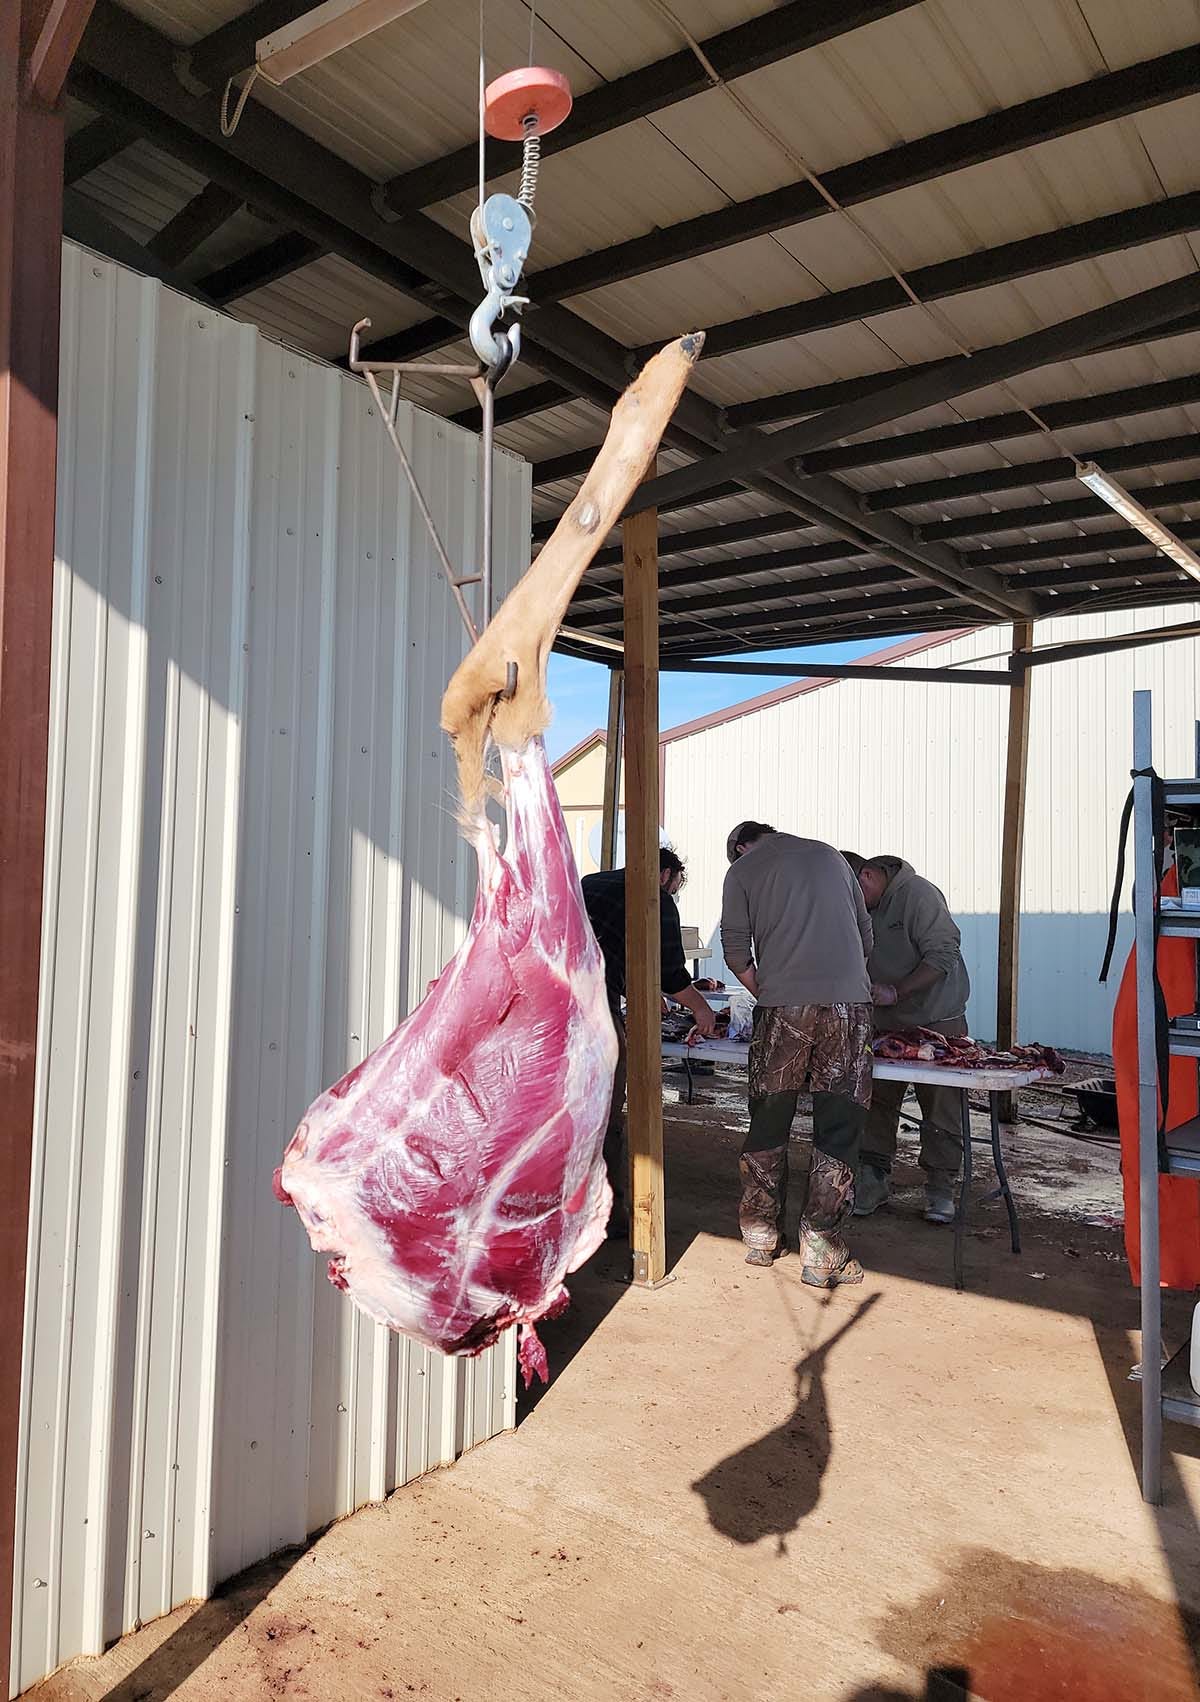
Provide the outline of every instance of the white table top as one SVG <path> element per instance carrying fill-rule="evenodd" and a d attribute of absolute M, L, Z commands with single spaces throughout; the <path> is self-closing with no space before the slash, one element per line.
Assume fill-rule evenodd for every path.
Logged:
<path fill-rule="evenodd" d="M 913 1061 L 896 1061 L 877 1059 L 873 1065 L 873 1077 L 883 1080 L 897 1080 L 913 1083 L 923 1082 L 990 1092 L 1012 1091 L 1051 1077 L 1052 1072 L 1042 1067 L 1019 1067 L 988 1069 L 957 1069 L 931 1062 Z M 715 1040 L 702 1042 L 690 1047 L 680 1042 L 662 1042 L 662 1056 L 729 1063 L 745 1068 L 748 1060 L 749 1042 Z"/>

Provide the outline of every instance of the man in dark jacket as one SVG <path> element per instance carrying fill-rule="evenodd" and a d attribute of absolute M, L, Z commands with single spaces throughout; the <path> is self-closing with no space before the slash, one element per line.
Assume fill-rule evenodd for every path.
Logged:
<path fill-rule="evenodd" d="M 605 1163 L 615 1198 L 608 1233 L 613 1238 L 627 1233 L 628 1222 L 625 1201 L 627 1178 L 624 1108 L 627 1079 L 626 1039 L 621 1004 L 626 992 L 626 870 L 622 868 L 589 875 L 581 881 L 584 904 L 604 959 L 609 1004 L 619 1043 L 619 1054 L 604 1148 Z M 710 1038 L 717 1030 L 711 1006 L 693 986 L 684 955 L 676 896 L 685 879 L 685 864 L 675 852 L 664 847 L 660 851 L 660 884 L 659 907 L 662 992 L 691 1011 L 697 1031 Z"/>
<path fill-rule="evenodd" d="M 857 876 L 873 923 L 874 942 L 868 962 L 877 1032 L 899 1032 L 920 1026 L 951 1036 L 967 1033 L 966 1010 L 971 986 L 960 948 L 961 937 L 941 891 L 898 856 L 881 856 L 861 861 Z M 933 1223 L 951 1223 L 955 1212 L 954 1190 L 962 1153 L 960 1094 L 957 1089 L 922 1083 L 915 1088 L 921 1112 L 920 1162 L 926 1173 L 926 1218 Z M 876 1079 L 863 1137 L 854 1215 L 867 1216 L 887 1201 L 906 1082 Z M 860 861 L 847 853 L 847 862 Z"/>

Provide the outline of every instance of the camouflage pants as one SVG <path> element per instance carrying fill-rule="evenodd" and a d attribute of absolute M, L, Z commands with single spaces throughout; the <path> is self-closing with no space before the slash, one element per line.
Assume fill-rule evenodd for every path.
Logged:
<path fill-rule="evenodd" d="M 749 1061 L 751 1123 L 739 1162 L 742 1190 L 739 1220 L 743 1240 L 749 1249 L 775 1249 L 784 1233 L 788 1183 L 788 1142 L 800 1091 L 813 1094 L 813 1146 L 805 1198 L 801 1206 L 800 1245 L 805 1264 L 824 1271 L 840 1269 L 851 1257 L 840 1229 L 852 1211 L 860 1142 L 871 1088 L 871 1006 L 846 1004 L 834 1006 L 761 1007 L 756 1011 Z"/>

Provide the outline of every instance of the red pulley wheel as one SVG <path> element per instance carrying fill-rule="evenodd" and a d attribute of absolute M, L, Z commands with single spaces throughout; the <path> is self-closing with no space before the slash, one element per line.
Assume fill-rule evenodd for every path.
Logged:
<path fill-rule="evenodd" d="M 562 73 L 545 67 L 521 67 L 499 77 L 486 88 L 484 99 L 486 132 L 494 138 L 519 142 L 528 133 L 543 135 L 558 127 L 571 111 L 572 97 L 568 80 Z M 536 128 L 527 133 L 524 122 L 530 113 L 537 118 Z"/>

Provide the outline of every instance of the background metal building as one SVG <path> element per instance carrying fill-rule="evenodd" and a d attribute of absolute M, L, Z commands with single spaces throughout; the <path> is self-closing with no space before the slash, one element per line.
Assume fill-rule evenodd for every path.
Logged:
<path fill-rule="evenodd" d="M 717 934 L 726 832 L 741 818 L 754 818 L 866 854 L 901 854 L 942 888 L 960 925 L 974 992 L 968 1014 L 973 1031 L 990 1040 L 996 1032 L 996 968 L 1007 692 L 984 687 L 856 679 L 792 686 L 664 734 L 664 823 L 672 841 L 688 859 L 689 879 L 681 899 L 682 915 L 718 948 L 705 971 L 722 974 Z M 1132 692 L 1147 687 L 1164 709 L 1155 727 L 1155 760 L 1163 773 L 1191 773 L 1200 700 L 1200 641 L 1192 639 L 1032 669 L 1024 870 L 1021 900 L 1019 1037 L 1093 1052 L 1111 1049 L 1111 1005 L 1132 931 L 1127 912 L 1122 917 L 1117 969 L 1108 988 L 1097 983 L 1106 934 L 1120 812 L 1129 788 Z M 1037 645 L 1111 638 L 1200 616 L 1199 607 L 1039 622 Z M 905 667 L 987 665 L 1010 646 L 1008 630 L 994 628 L 903 647 Z"/>
<path fill-rule="evenodd" d="M 461 627 L 364 386 L 153 282 L 65 245 L 51 749 L 33 1195 L 19 1474 L 13 1690 L 177 1604 L 513 1423 L 515 1394 L 511 1340 L 474 1362 L 444 1361 L 364 1321 L 326 1281 L 295 1216 L 273 1200 L 270 1174 L 309 1099 L 384 1037 L 457 945 L 473 894 L 473 861 L 455 831 L 453 761 L 437 722 L 441 691 L 462 650 Z M 402 405 L 402 429 L 454 560 L 476 551 L 478 440 L 465 430 Z M 496 488 L 497 595 L 528 559 L 529 467 L 499 455 Z"/>

